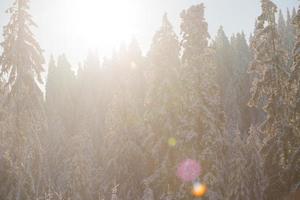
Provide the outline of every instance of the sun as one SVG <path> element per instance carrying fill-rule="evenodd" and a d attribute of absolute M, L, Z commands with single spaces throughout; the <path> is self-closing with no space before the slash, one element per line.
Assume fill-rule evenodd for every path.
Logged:
<path fill-rule="evenodd" d="M 123 42 L 129 41 L 133 36 L 137 34 L 138 5 L 132 0 L 66 0 L 68 7 L 65 14 L 66 24 L 66 30 L 71 38 L 76 41 L 83 43 L 88 47 L 92 48 L 102 46 L 100 47 L 116 46 Z"/>

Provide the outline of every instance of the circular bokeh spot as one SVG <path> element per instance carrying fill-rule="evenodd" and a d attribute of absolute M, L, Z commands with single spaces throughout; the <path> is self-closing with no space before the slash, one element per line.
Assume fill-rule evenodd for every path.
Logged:
<path fill-rule="evenodd" d="M 197 181 L 198 182 L 194 182 L 193 185 L 192 191 L 192 195 L 196 197 L 202 197 L 206 194 L 207 190 L 207 186 Z"/>
<path fill-rule="evenodd" d="M 177 169 L 177 176 L 184 182 L 188 182 L 196 180 L 200 175 L 201 171 L 200 164 L 195 160 L 189 159 L 187 159 L 180 163 Z"/>
<path fill-rule="evenodd" d="M 168 145 L 172 147 L 176 146 L 177 142 L 177 140 L 173 137 L 172 137 L 168 139 Z"/>

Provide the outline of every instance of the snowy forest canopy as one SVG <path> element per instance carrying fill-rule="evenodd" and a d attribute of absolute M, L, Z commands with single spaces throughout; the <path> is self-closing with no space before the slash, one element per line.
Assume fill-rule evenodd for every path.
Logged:
<path fill-rule="evenodd" d="M 2 53 L 0 57 L 1 86 L 0 101 L 0 200 L 11 200 L 184 200 L 193 199 L 216 200 L 300 200 L 300 9 L 282 13 L 271 0 L 261 0 L 261 14 L 257 17 L 253 33 L 248 41 L 243 32 L 234 34 L 228 39 L 221 26 L 215 38 L 210 38 L 203 4 L 195 5 L 181 12 L 180 36 L 176 35 L 166 13 L 163 17 L 161 25 L 155 34 L 149 51 L 144 55 L 135 39 L 127 46 L 123 45 L 111 58 L 100 59 L 96 53 L 91 52 L 76 73 L 65 55 L 49 59 L 46 82 L 41 74 L 45 71 L 43 52 L 30 29 L 35 25 L 30 14 L 29 0 L 16 0 L 7 12 L 11 17 L 9 22 L 3 29 Z M 45 86 L 45 94 L 41 91 L 40 86 Z"/>

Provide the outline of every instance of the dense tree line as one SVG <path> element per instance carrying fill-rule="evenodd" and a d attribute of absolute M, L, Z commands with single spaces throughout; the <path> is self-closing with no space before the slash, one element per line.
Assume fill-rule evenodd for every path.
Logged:
<path fill-rule="evenodd" d="M 100 59 L 95 52 L 90 52 L 86 59 L 78 67 L 72 66 L 65 55 L 49 59 L 47 78 L 43 82 L 44 59 L 42 50 L 31 31 L 31 26 L 36 26 L 29 13 L 29 0 L 17 0 L 7 11 L 12 17 L 3 30 L 2 54 L 0 58 L 1 75 L 0 84 L 0 199 L 15 200 L 87 200 L 104 199 L 149 200 L 162 199 L 166 200 L 195 199 L 191 194 L 192 182 L 181 180 L 176 171 L 181 162 L 188 158 L 201 163 L 201 174 L 195 178 L 208 186 L 208 192 L 202 199 L 275 200 L 299 198 L 300 182 L 300 10 L 287 11 L 286 18 L 277 8 L 271 0 L 261 0 L 261 15 L 257 18 L 254 31 L 248 41 L 244 32 L 233 34 L 229 39 L 221 26 L 215 38 L 210 38 L 203 4 L 192 6 L 181 13 L 180 36 L 177 36 L 166 14 L 162 17 L 162 24 L 155 34 L 149 51 L 144 55 L 135 39 L 115 52 L 111 58 Z M 45 93 L 40 89 L 45 86 Z"/>

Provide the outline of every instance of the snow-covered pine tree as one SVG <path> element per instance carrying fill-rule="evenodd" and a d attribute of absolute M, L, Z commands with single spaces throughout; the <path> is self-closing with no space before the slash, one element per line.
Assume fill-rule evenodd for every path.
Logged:
<path fill-rule="evenodd" d="M 257 110 L 247 107 L 247 103 L 250 97 L 250 93 L 249 89 L 251 85 L 251 78 L 247 71 L 251 58 L 251 54 L 244 32 L 235 35 L 231 37 L 231 44 L 233 52 L 233 60 L 235 80 L 234 84 L 234 88 L 236 91 L 237 96 L 238 116 L 238 126 L 241 133 L 241 137 L 244 138 L 248 133 L 251 123 L 258 123 L 255 121 L 258 116 Z"/>
<path fill-rule="evenodd" d="M 267 116 L 264 122 L 261 124 L 260 129 L 266 139 L 262 152 L 264 156 L 264 170 L 267 180 L 266 189 L 264 192 L 264 199 L 281 199 L 287 189 L 287 185 L 282 181 L 281 176 L 286 165 L 286 151 L 284 143 L 285 139 L 289 131 L 287 128 L 287 116 L 285 100 L 286 100 L 288 85 L 288 75 L 286 71 L 286 63 L 287 59 L 284 52 L 281 48 L 280 37 L 276 28 L 275 15 L 277 11 L 277 7 L 271 0 L 262 0 L 262 14 L 258 17 L 258 21 L 251 45 L 254 56 L 254 59 L 250 67 L 249 71 L 256 74 L 257 76 L 253 83 L 251 90 L 252 95 L 249 104 L 251 106 L 258 106 L 262 105 Z"/>
<path fill-rule="evenodd" d="M 57 67 L 52 59 L 50 59 L 48 77 L 46 87 L 46 100 L 49 129 L 48 139 L 49 165 L 48 170 L 51 175 L 49 180 L 53 191 L 63 195 L 66 198 L 77 198 L 94 199 L 96 191 L 96 178 L 99 178 L 95 172 L 94 163 L 96 163 L 94 151 L 96 148 L 93 142 L 100 141 L 90 136 L 94 126 L 90 125 L 94 122 L 86 117 L 86 104 L 78 104 L 85 101 L 84 97 L 91 98 L 87 91 L 85 94 L 78 93 L 79 86 L 71 65 L 65 55 L 58 56 Z M 82 82 L 80 86 L 84 86 L 86 83 Z M 91 124 L 85 125 L 88 120 Z M 94 120 L 97 120 L 95 116 Z"/>
<path fill-rule="evenodd" d="M 147 81 L 147 92 L 145 102 L 145 121 L 147 128 L 147 134 L 145 144 L 148 150 L 153 155 L 154 165 L 152 169 L 152 174 L 147 180 L 154 192 L 156 200 L 166 195 L 170 187 L 171 193 L 175 193 L 177 189 L 178 180 L 176 176 L 176 167 L 177 165 L 175 155 L 177 150 L 176 145 L 172 147 L 168 143 L 168 141 L 171 137 L 175 141 L 179 142 L 179 118 L 181 106 L 180 103 L 180 83 L 178 73 L 180 64 L 179 55 L 179 44 L 178 39 L 167 17 L 166 13 L 162 20 L 162 24 L 159 30 L 155 33 L 150 50 L 148 54 Z"/>
<path fill-rule="evenodd" d="M 1 74 L 7 74 L 9 78 L 8 80 L 8 84 L 13 85 L 17 84 L 16 80 L 21 78 L 26 79 L 26 77 L 30 76 L 37 79 L 39 83 L 42 83 L 41 73 L 45 70 L 43 68 L 44 58 L 42 54 L 42 50 L 39 45 L 30 29 L 31 26 L 37 26 L 32 19 L 32 18 L 28 11 L 29 9 L 29 0 L 15 0 L 13 4 L 7 11 L 7 13 L 12 14 L 8 24 L 4 28 L 4 41 L 0 44 L 3 48 L 3 52 L 1 56 Z"/>
<path fill-rule="evenodd" d="M 182 22 L 181 25 L 182 40 L 181 42 L 183 50 L 182 61 L 181 76 L 183 87 L 182 101 L 183 103 L 183 113 L 181 116 L 181 137 L 184 142 L 182 148 L 186 157 L 190 157 L 199 160 L 203 168 L 203 177 L 201 177 L 202 182 L 208 185 L 209 189 L 207 199 L 223 199 L 220 185 L 221 181 L 218 181 L 219 177 L 218 173 L 223 164 L 222 159 L 224 139 L 222 135 L 224 124 L 223 113 L 221 110 L 219 90 L 216 79 L 216 67 L 213 61 L 214 55 L 213 51 L 208 46 L 208 26 L 204 18 L 204 5 L 200 4 L 191 7 L 181 13 Z"/>
<path fill-rule="evenodd" d="M 60 99 L 58 99 L 63 97 L 57 94 L 60 88 L 61 89 L 58 77 L 57 71 L 57 67 L 53 56 L 51 56 L 49 61 L 48 68 L 48 72 L 46 84 L 46 111 L 48 127 L 47 139 L 47 143 L 45 147 L 47 150 L 47 154 L 48 164 L 47 169 L 49 174 L 48 181 L 49 186 L 56 192 L 60 192 L 64 191 L 64 187 L 65 185 L 63 181 L 64 176 L 61 175 L 64 174 L 64 162 L 60 162 L 65 158 L 63 154 L 65 145 L 65 138 L 64 138 L 66 130 L 61 116 L 63 111 L 64 110 L 59 110 L 58 104 Z"/>
<path fill-rule="evenodd" d="M 296 41 L 293 52 L 293 63 L 289 83 L 289 96 L 288 100 L 289 108 L 289 125 L 291 129 L 290 134 L 286 138 L 285 145 L 288 151 L 286 151 L 287 163 L 287 167 L 284 174 L 285 182 L 289 187 L 289 191 L 288 192 L 292 193 L 300 190 L 300 58 L 299 54 L 300 50 L 300 6 L 298 11 L 293 20 L 293 24 L 297 33 Z"/>
<path fill-rule="evenodd" d="M 145 132 L 141 106 L 141 96 L 138 95 L 139 89 L 132 83 L 138 83 L 141 77 L 137 76 L 134 74 L 139 67 L 138 65 L 136 51 L 132 47 L 128 50 L 126 46 L 123 46 L 118 53 L 114 56 L 110 62 L 111 78 L 110 82 L 111 86 L 111 99 L 106 114 L 103 138 L 102 155 L 102 164 L 103 172 L 101 178 L 101 188 L 107 199 L 111 194 L 111 189 L 115 183 L 119 183 L 118 192 L 118 196 L 123 199 L 138 199 L 142 198 L 143 190 L 144 188 L 142 183 L 143 179 L 149 175 L 147 161 L 149 160 L 144 148 L 141 144 L 145 136 Z M 133 62 L 135 62 L 134 67 L 132 67 Z"/>
<path fill-rule="evenodd" d="M 217 82 L 220 89 L 220 96 L 222 108 L 226 117 L 226 129 L 228 132 L 232 132 L 234 127 L 237 123 L 239 111 L 237 105 L 237 96 L 235 88 L 236 79 L 237 79 L 234 69 L 234 63 L 233 50 L 227 37 L 222 27 L 220 27 L 216 37 L 213 44 L 213 48 L 216 50 L 215 56 L 217 67 L 216 71 L 217 77 Z"/>
<path fill-rule="evenodd" d="M 52 100 L 53 104 L 53 108 L 52 109 L 57 111 L 59 116 L 61 119 L 65 130 L 67 135 L 71 134 L 75 132 L 76 123 L 74 119 L 75 117 L 76 106 L 75 101 L 76 103 L 75 94 L 75 86 L 76 80 L 74 72 L 71 65 L 65 54 L 58 56 L 57 62 L 57 66 L 53 75 L 52 76 L 52 90 L 47 91 L 46 95 L 47 99 L 47 106 Z"/>
<path fill-rule="evenodd" d="M 4 40 L 1 44 L 3 51 L 0 58 L 1 70 L 1 75 L 8 79 L 7 85 L 10 89 L 5 105 L 7 112 L 6 120 L 7 128 L 5 131 L 7 139 L 11 141 L 8 153 L 11 158 L 16 171 L 16 178 L 9 192 L 10 196 L 6 199 L 36 199 L 43 194 L 46 172 L 44 171 L 45 163 L 45 153 L 43 149 L 43 145 L 45 141 L 46 124 L 43 100 L 43 95 L 37 83 L 42 83 L 41 73 L 44 71 L 43 66 L 44 60 L 42 51 L 31 30 L 31 26 L 36 26 L 29 13 L 29 0 L 16 0 L 7 12 L 12 15 L 8 23 L 4 28 L 3 36 Z"/>

